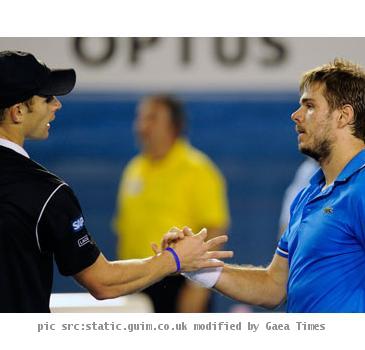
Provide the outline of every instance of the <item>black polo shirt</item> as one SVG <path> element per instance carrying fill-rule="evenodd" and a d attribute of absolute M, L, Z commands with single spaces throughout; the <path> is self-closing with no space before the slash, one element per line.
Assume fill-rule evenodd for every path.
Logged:
<path fill-rule="evenodd" d="M 67 276 L 76 274 L 95 262 L 100 252 L 87 231 L 79 202 L 70 187 L 60 179 L 35 162 L 11 149 L 0 146 L 0 312 L 49 312 L 49 301 L 51 292 L 53 275 L 53 259 L 55 259 L 60 273 Z"/>

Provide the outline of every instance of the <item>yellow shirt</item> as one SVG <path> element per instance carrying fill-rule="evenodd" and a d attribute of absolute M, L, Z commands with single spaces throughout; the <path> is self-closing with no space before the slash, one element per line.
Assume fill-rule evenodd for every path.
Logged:
<path fill-rule="evenodd" d="M 186 141 L 182 139 L 178 139 L 169 152 L 162 160 L 152 161 L 143 155 L 139 155 L 132 159 L 124 170 L 119 189 L 116 215 L 114 219 L 114 228 L 118 235 L 118 256 L 123 259 L 140 258 L 149 256 L 153 254 L 150 245 L 151 241 L 159 244 L 164 233 L 174 226 L 181 228 L 186 225 L 192 228 L 195 233 L 203 227 L 227 227 L 229 220 L 228 209 L 224 179 L 217 168 L 209 158 L 201 152 L 194 148 Z"/>

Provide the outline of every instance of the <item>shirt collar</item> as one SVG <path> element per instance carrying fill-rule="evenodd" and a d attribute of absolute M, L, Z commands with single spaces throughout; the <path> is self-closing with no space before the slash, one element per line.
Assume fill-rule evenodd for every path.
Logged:
<path fill-rule="evenodd" d="M 2 138 L 0 138 L 0 146 L 2 146 L 10 149 L 24 156 L 25 157 L 30 158 L 28 154 L 25 150 L 24 148 L 13 142 Z"/>
<path fill-rule="evenodd" d="M 310 182 L 311 185 L 317 185 L 324 181 L 324 174 L 321 168 L 317 170 L 311 178 L 309 182 Z"/>
<path fill-rule="evenodd" d="M 336 182 L 341 182 L 345 181 L 350 177 L 356 172 L 362 168 L 365 167 L 365 149 L 361 151 L 350 160 L 341 172 L 337 177 L 335 181 Z M 324 180 L 324 175 L 322 169 L 319 169 L 313 176 L 310 181 L 311 186 L 312 185 L 316 185 L 322 183 Z"/>

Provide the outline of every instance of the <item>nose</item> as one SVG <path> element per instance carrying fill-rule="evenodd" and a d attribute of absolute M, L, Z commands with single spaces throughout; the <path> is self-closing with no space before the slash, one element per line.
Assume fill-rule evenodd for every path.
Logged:
<path fill-rule="evenodd" d="M 303 114 L 302 111 L 302 107 L 299 107 L 298 109 L 291 114 L 291 120 L 296 123 L 300 122 L 301 119 Z"/>
<path fill-rule="evenodd" d="M 56 111 L 62 108 L 62 104 L 58 99 L 57 97 L 54 97 L 54 101 L 53 99 L 52 104 L 54 111 Z"/>

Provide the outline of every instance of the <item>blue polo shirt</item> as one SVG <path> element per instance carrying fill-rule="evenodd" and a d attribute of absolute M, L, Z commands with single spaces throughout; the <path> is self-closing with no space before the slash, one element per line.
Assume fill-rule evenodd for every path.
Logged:
<path fill-rule="evenodd" d="M 365 150 L 361 150 L 345 167 L 332 185 L 322 191 L 325 181 L 323 171 L 319 170 L 311 179 L 309 185 L 299 193 L 293 202 L 290 212 L 291 216 L 288 228 L 279 241 L 276 253 L 283 257 L 288 258 L 289 270 L 287 289 L 287 312 L 365 312 Z"/>

